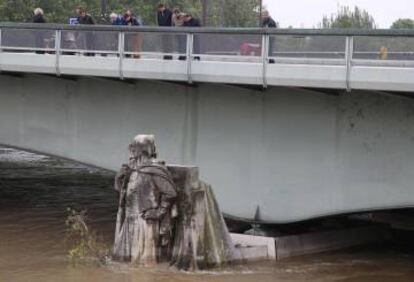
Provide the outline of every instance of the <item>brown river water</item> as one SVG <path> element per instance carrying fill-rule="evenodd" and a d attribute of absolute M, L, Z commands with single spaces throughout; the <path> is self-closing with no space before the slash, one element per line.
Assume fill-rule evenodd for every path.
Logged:
<path fill-rule="evenodd" d="M 86 263 L 75 265 L 69 263 L 65 241 L 65 225 L 66 209 L 70 207 L 80 210 L 87 209 L 90 225 L 97 233 L 102 235 L 108 244 L 112 242 L 117 202 L 116 195 L 112 188 L 113 177 L 112 173 L 84 166 L 76 163 L 6 148 L 0 148 L 0 282 L 56 282 L 110 281 L 119 282 L 138 281 L 142 282 L 221 281 L 226 282 L 235 281 L 239 282 L 248 281 L 264 282 L 277 281 L 414 281 L 414 251 L 404 247 L 391 245 L 365 247 L 284 260 L 278 262 L 254 263 L 236 266 L 224 269 L 195 273 L 185 273 L 169 270 L 167 266 L 161 266 L 156 269 L 136 269 L 123 264 L 111 263 L 105 266 L 99 266 L 94 263 Z"/>

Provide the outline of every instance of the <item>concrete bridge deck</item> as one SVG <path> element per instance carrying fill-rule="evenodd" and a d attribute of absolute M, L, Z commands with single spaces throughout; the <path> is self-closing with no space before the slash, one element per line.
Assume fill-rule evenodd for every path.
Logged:
<path fill-rule="evenodd" d="M 351 30 L 274 30 L 252 29 L 210 29 L 136 28 L 101 26 L 80 26 L 17 24 L 0 24 L 1 40 L 0 69 L 7 72 L 42 73 L 58 75 L 93 76 L 109 77 L 123 79 L 141 79 L 164 80 L 193 83 L 202 82 L 270 86 L 283 86 L 321 88 L 397 91 L 414 91 L 414 32 L 382 30 L 371 31 Z M 172 60 L 164 60 L 164 56 L 170 56 Z"/>

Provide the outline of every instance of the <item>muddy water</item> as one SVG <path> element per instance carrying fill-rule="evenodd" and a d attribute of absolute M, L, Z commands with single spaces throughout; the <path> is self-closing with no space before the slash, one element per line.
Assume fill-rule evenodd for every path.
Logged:
<path fill-rule="evenodd" d="M 134 269 L 124 265 L 112 263 L 105 267 L 89 264 L 74 266 L 68 263 L 65 242 L 65 219 L 67 207 L 88 210 L 88 217 L 93 229 L 104 236 L 108 244 L 112 241 L 116 209 L 116 195 L 112 190 L 113 174 L 69 162 L 6 148 L 0 148 L 0 281 L 63 282 L 102 281 L 127 282 L 132 281 L 152 282 L 211 281 L 236 282 L 251 281 L 264 282 L 275 281 L 414 281 L 414 252 L 391 246 L 379 246 L 290 259 L 275 263 L 260 263 L 238 266 L 217 271 L 188 274 L 169 271 L 165 265 L 156 269 Z"/>

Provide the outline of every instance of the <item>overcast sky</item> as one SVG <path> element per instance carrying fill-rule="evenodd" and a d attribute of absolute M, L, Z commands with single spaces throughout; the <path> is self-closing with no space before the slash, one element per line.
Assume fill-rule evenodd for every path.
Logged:
<path fill-rule="evenodd" d="M 379 28 L 389 28 L 394 21 L 399 18 L 414 18 L 414 0 L 262 0 L 267 7 L 274 19 L 279 22 L 281 27 L 287 27 L 292 26 L 298 28 L 302 27 L 307 28 L 317 27 L 318 23 L 321 22 L 323 15 L 329 15 L 336 12 L 339 5 L 345 5 L 353 7 L 357 6 L 366 10 L 373 16 Z"/>

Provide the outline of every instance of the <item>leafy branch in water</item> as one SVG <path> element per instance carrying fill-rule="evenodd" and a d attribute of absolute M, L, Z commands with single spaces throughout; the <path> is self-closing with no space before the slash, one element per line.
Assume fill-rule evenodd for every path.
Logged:
<path fill-rule="evenodd" d="M 66 236 L 66 241 L 69 247 L 68 252 L 68 259 L 73 264 L 92 260 L 100 265 L 104 265 L 108 263 L 110 256 L 110 249 L 104 242 L 102 238 L 98 237 L 96 233 L 90 230 L 87 224 L 87 212 L 84 210 L 79 212 L 71 208 L 67 208 L 67 217 L 65 223 L 67 227 Z"/>

